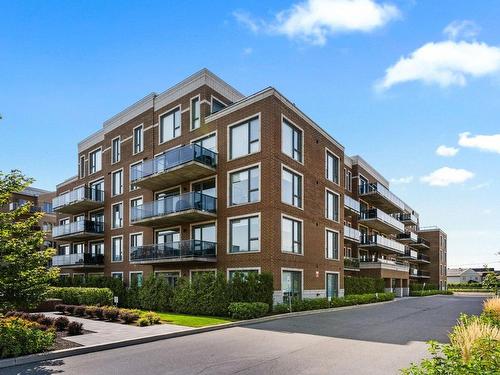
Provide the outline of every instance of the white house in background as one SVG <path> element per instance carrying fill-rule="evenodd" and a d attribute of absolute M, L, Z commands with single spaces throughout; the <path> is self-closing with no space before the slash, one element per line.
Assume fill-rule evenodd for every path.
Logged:
<path fill-rule="evenodd" d="M 480 283 L 482 280 L 482 274 L 470 268 L 466 269 L 459 268 L 453 269 L 448 268 L 447 271 L 447 284 L 460 283 L 476 282 Z"/>

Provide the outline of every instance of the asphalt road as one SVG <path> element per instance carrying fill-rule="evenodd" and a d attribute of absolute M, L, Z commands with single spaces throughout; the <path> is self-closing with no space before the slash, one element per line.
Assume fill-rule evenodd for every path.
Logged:
<path fill-rule="evenodd" d="M 243 327 L 238 327 L 77 356 L 47 362 L 0 370 L 1 375 L 22 374 L 62 374 L 77 375 L 176 374 L 315 374 L 397 374 L 399 369 L 426 356 L 426 341 L 431 339 L 446 342 L 448 332 L 461 312 L 480 314 L 483 297 L 436 296 L 424 298 L 405 298 L 388 304 L 365 306 L 353 309 L 277 320 Z"/>

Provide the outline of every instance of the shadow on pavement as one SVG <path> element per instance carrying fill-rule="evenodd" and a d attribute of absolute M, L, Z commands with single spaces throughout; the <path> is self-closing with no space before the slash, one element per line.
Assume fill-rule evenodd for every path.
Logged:
<path fill-rule="evenodd" d="M 55 367 L 64 365 L 64 360 L 49 360 L 51 361 L 46 361 L 24 365 L 10 368 L 0 369 L 0 374 L 5 375 L 12 375 L 16 374 L 23 375 L 47 375 L 63 373 L 63 370 L 59 370 Z"/>

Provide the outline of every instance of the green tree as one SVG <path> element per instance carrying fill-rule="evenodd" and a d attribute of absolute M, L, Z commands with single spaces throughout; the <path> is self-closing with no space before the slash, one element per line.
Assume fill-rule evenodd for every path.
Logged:
<path fill-rule="evenodd" d="M 488 273 L 487 273 L 482 282 L 483 287 L 489 289 L 494 289 L 496 295 L 498 284 L 498 282 L 496 276 L 494 272 L 490 272 Z"/>
<path fill-rule="evenodd" d="M 55 268 L 47 268 L 48 264 L 55 251 L 54 249 L 43 249 L 44 233 L 40 230 L 35 229 L 43 213 L 32 212 L 30 204 L 25 204 L 11 211 L 5 210 L 0 210 L 0 310 L 17 309 L 24 309 L 33 307 L 43 300 L 50 282 L 58 276 L 59 270 Z M 0 208 L 7 206 L 13 193 L 19 192 L 31 184 L 33 180 L 24 176 L 20 171 L 15 170 L 6 174 L 0 171 Z"/>

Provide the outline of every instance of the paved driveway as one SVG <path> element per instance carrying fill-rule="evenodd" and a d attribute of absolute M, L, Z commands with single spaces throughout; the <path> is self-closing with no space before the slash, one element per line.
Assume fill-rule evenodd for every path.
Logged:
<path fill-rule="evenodd" d="M 426 354 L 426 341 L 430 339 L 447 340 L 447 333 L 454 324 L 460 312 L 479 314 L 481 310 L 482 297 L 435 296 L 426 298 L 408 298 L 385 304 L 307 316 L 282 319 L 269 322 L 211 332 L 66 358 L 59 360 L 3 370 L 2 375 L 19 374 L 121 374 L 287 374 L 363 374 L 378 375 L 397 374 L 400 368 L 408 366 L 410 362 L 417 361 Z"/>

